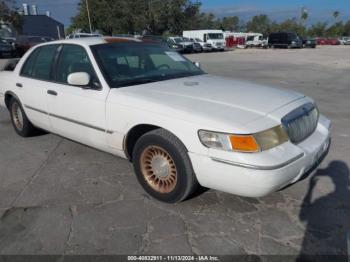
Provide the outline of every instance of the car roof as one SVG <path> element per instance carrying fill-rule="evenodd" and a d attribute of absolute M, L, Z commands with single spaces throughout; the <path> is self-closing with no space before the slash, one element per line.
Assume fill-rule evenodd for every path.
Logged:
<path fill-rule="evenodd" d="M 48 45 L 53 44 L 76 44 L 87 47 L 100 44 L 115 43 L 128 42 L 132 43 L 133 42 L 150 42 L 148 41 L 143 41 L 139 39 L 128 37 L 86 37 L 82 38 L 78 38 L 59 40 L 53 41 L 42 44 L 40 46 Z"/>

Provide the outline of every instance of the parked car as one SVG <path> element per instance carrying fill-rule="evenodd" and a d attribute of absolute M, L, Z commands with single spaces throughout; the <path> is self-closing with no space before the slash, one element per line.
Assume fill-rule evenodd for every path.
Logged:
<path fill-rule="evenodd" d="M 204 42 L 205 43 L 211 44 L 212 48 L 212 50 L 223 51 L 224 51 L 226 46 L 226 42 L 224 36 L 224 32 L 221 30 L 193 30 L 189 31 L 183 31 L 183 37 L 191 38 L 193 39 L 197 38 Z"/>
<path fill-rule="evenodd" d="M 338 40 L 340 39 L 328 38 L 316 38 L 317 45 L 339 45 L 342 43 Z"/>
<path fill-rule="evenodd" d="M 195 42 L 193 39 L 189 39 L 189 38 L 184 37 L 182 38 L 184 42 L 191 42 L 193 46 L 193 51 L 198 53 L 203 52 L 203 49 L 200 43 Z"/>
<path fill-rule="evenodd" d="M 341 41 L 340 39 L 341 44 L 346 45 L 350 45 L 350 37 L 342 37 Z"/>
<path fill-rule="evenodd" d="M 16 51 L 16 38 L 9 36 L 2 36 L 4 37 L 0 37 L 1 40 L 3 40 L 2 42 L 4 43 L 3 41 L 5 41 L 9 44 L 11 45 L 12 49 L 12 55 L 15 55 Z"/>
<path fill-rule="evenodd" d="M 301 38 L 303 45 L 304 48 L 316 48 L 317 44 L 317 43 L 316 39 L 312 38 Z"/>
<path fill-rule="evenodd" d="M 266 47 L 266 40 L 264 40 L 263 35 L 264 34 L 256 33 L 247 33 L 246 36 L 246 46 L 247 48 L 258 47 Z"/>
<path fill-rule="evenodd" d="M 173 40 L 166 38 L 162 37 L 164 36 L 154 35 L 143 35 L 145 36 L 141 36 L 135 37 L 145 42 L 154 42 L 164 44 L 174 51 L 181 53 L 185 52 L 184 51 L 183 45 L 179 44 L 178 44 Z M 132 38 L 134 38 L 134 36 L 129 36 Z"/>
<path fill-rule="evenodd" d="M 168 39 L 174 43 L 182 47 L 184 53 L 190 53 L 194 52 L 194 47 L 193 42 L 187 41 L 182 38 L 182 37 L 177 36 L 175 37 L 169 37 Z"/>
<path fill-rule="evenodd" d="M 200 39 L 198 38 L 190 38 L 190 42 L 191 41 L 195 43 L 200 45 L 201 47 L 201 51 L 208 52 L 212 51 L 212 49 L 213 49 L 211 44 L 210 43 L 206 43 Z"/>
<path fill-rule="evenodd" d="M 269 36 L 269 41 L 268 43 L 269 47 L 276 48 L 276 47 L 293 48 L 301 48 L 302 46 L 302 42 L 296 33 L 286 32 L 280 32 L 276 33 L 271 33 Z"/>
<path fill-rule="evenodd" d="M 67 36 L 66 35 L 66 39 L 82 38 L 91 37 L 102 37 L 102 35 L 100 34 L 83 33 L 74 33 L 72 34 L 71 34 Z"/>
<path fill-rule="evenodd" d="M 40 36 L 19 36 L 16 40 L 16 51 L 17 55 L 21 57 L 22 56 L 32 47 L 38 44 L 52 41 L 54 40 L 53 38 Z"/>
<path fill-rule="evenodd" d="M 14 55 L 14 51 L 13 46 L 4 39 L 0 38 L 0 58 L 6 58 L 13 57 Z"/>
<path fill-rule="evenodd" d="M 176 43 L 173 39 L 169 39 L 169 38 L 166 40 L 169 48 L 175 51 L 180 53 L 184 53 L 184 48 L 182 44 L 180 44 Z"/>
<path fill-rule="evenodd" d="M 328 40 L 328 44 L 331 45 L 340 45 L 341 44 L 339 40 L 340 39 L 335 38 L 331 38 L 329 39 Z"/>
<path fill-rule="evenodd" d="M 297 182 L 305 173 L 318 164 L 329 148 L 331 122 L 319 112 L 314 100 L 302 94 L 287 90 L 278 89 L 207 74 L 186 58 L 162 44 L 145 42 L 132 38 L 83 38 L 71 40 L 63 40 L 39 45 L 30 50 L 19 62 L 14 71 L 0 72 L 0 105 L 9 110 L 14 129 L 19 136 L 27 137 L 35 133 L 36 127 L 130 160 L 133 164 L 137 179 L 145 190 L 156 199 L 171 203 L 182 201 L 191 195 L 198 185 L 247 197 L 261 197 Z"/>

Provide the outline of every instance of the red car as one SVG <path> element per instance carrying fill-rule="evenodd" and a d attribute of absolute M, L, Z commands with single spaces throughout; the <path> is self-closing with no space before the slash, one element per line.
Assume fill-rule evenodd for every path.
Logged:
<path fill-rule="evenodd" d="M 341 44 L 339 40 L 335 38 L 317 38 L 316 41 L 317 41 L 317 45 L 339 45 Z"/>

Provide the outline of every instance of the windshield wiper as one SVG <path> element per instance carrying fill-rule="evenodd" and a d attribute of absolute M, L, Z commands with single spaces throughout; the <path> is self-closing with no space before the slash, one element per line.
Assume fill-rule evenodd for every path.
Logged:
<path fill-rule="evenodd" d="M 134 79 L 126 81 L 119 82 L 117 85 L 119 87 L 123 87 L 135 85 L 139 85 L 144 84 L 151 83 L 159 81 L 160 80 L 148 78 L 143 78 L 141 79 Z"/>

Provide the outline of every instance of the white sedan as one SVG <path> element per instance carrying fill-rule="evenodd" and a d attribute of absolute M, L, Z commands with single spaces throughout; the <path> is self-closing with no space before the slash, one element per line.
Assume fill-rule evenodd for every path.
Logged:
<path fill-rule="evenodd" d="M 331 121 L 320 114 L 314 101 L 310 98 L 298 93 L 248 83 L 206 74 L 197 66 L 182 56 L 161 44 L 126 38 L 82 38 L 45 43 L 32 48 L 19 62 L 14 70 L 0 72 L 0 104 L 9 110 L 15 131 L 22 137 L 32 136 L 39 128 L 133 161 L 136 177 L 145 190 L 156 199 L 171 203 L 182 201 L 191 195 L 199 185 L 217 190 L 248 197 L 261 197 L 285 187 L 299 180 L 307 171 L 316 166 L 329 149 Z"/>

